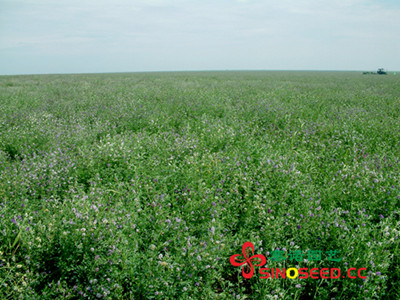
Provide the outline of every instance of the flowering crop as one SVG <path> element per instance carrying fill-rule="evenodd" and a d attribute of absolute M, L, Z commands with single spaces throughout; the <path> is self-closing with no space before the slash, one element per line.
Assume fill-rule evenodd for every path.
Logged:
<path fill-rule="evenodd" d="M 352 73 L 324 72 L 206 72 L 192 73 L 1 76 L 0 82 L 0 298 L 123 299 L 232 299 L 251 298 L 300 299 L 312 297 L 323 299 L 339 298 L 394 299 L 400 294 L 400 261 L 399 250 L 400 218 L 400 168 L 399 159 L 400 121 L 399 82 L 397 76 L 369 77 Z M 307 270 L 308 275 L 287 280 L 260 278 L 259 269 L 267 277 L 271 270 L 291 269 Z M 252 251 L 265 259 L 248 256 L 234 261 L 239 267 L 231 266 L 230 257 L 239 252 L 246 241 L 254 243 Z M 325 280 L 327 270 L 338 269 L 353 277 Z M 313 260 L 315 248 L 324 252 Z"/>

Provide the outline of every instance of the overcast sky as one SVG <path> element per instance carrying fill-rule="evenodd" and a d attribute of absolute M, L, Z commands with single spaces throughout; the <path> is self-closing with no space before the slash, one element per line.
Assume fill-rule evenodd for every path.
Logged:
<path fill-rule="evenodd" d="M 179 70 L 235 70 L 239 69 L 292 70 L 376 70 L 379 66 L 391 70 L 400 70 L 400 0 L 184 0 L 0 0 L 0 74 L 72 73 L 156 71 Z"/>

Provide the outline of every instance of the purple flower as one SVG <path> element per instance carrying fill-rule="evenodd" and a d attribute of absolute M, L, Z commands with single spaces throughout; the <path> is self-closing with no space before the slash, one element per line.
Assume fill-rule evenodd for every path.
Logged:
<path fill-rule="evenodd" d="M 17 224 L 16 220 L 13 218 L 12 218 L 11 222 L 15 224 Z"/>
<path fill-rule="evenodd" d="M 381 214 L 380 213 L 380 218 L 383 219 L 385 217 Z"/>

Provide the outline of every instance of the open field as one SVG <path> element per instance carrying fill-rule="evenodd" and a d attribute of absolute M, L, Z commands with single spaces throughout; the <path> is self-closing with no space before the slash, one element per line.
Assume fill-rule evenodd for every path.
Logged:
<path fill-rule="evenodd" d="M 0 76 L 0 299 L 77 299 L 83 297 L 94 299 L 176 299 L 311 299 L 394 299 L 400 295 L 400 76 L 366 76 L 353 72 L 184 72 L 120 74 Z M 350 268 L 366 268 L 362 273 L 366 278 L 312 279 L 261 279 L 258 266 L 252 279 L 243 278 L 240 267 L 231 266 L 230 256 L 242 253 L 242 244 L 249 241 L 254 244 L 256 254 L 264 254 L 269 268 L 338 268 L 344 272 Z M 300 259 L 275 260 L 276 250 L 301 255 Z M 322 251 L 321 259 L 310 260 L 308 250 Z M 338 262 L 331 259 L 326 251 L 337 251 Z"/>

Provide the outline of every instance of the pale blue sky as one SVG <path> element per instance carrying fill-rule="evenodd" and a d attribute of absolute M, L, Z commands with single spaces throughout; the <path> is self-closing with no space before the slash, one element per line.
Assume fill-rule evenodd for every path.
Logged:
<path fill-rule="evenodd" d="M 0 74 L 73 73 L 154 71 L 183 70 L 233 70 L 237 69 L 294 70 L 376 70 L 379 66 L 391 70 L 400 70 L 400 0 L 205 0 L 67 0 L 0 0 Z"/>

